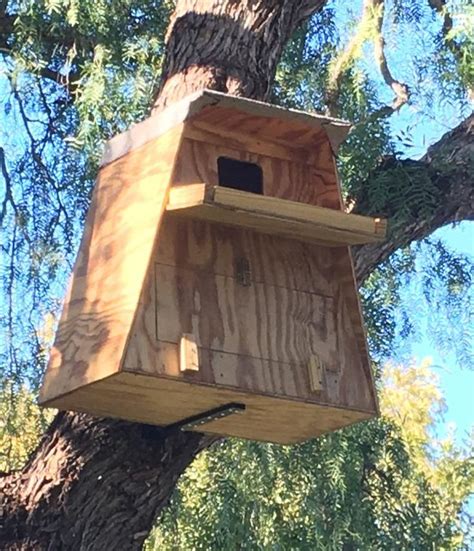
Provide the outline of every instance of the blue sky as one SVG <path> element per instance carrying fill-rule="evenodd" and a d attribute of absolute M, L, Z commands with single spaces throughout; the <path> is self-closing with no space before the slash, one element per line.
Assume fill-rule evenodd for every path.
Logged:
<path fill-rule="evenodd" d="M 437 427 L 440 436 L 446 434 L 449 425 L 458 427 L 456 435 L 459 442 L 465 438 L 466 434 L 474 425 L 474 366 L 460 367 L 453 352 L 441 354 L 432 343 L 425 331 L 419 341 L 410 343 L 413 356 L 419 360 L 428 357 L 432 357 L 434 370 L 440 379 L 440 383 L 447 405 L 444 422 Z M 474 224 L 470 222 L 464 222 L 456 226 L 447 226 L 437 231 L 432 235 L 440 238 L 449 245 L 454 251 L 474 256 Z M 419 320 L 422 326 L 424 320 Z M 470 327 L 474 334 L 474 328 Z"/>
<path fill-rule="evenodd" d="M 444 421 L 436 428 L 441 436 L 447 433 L 448 427 L 457 426 L 456 436 L 459 443 L 474 426 L 474 366 L 459 366 L 454 353 L 437 350 L 426 330 L 421 332 L 420 338 L 407 343 L 415 359 L 419 361 L 427 357 L 432 358 L 433 368 L 438 376 L 447 406 Z M 403 154 L 411 158 L 421 158 L 425 153 L 429 146 L 437 142 L 441 136 L 461 122 L 468 115 L 466 105 L 455 102 L 453 103 L 433 104 L 432 112 L 428 115 L 417 105 L 404 107 L 398 114 L 392 115 L 390 122 L 394 134 L 408 136 L 408 143 L 404 144 L 401 138 L 397 145 Z M 441 228 L 431 235 L 435 238 L 441 238 L 454 252 L 469 255 L 474 259 L 474 222 L 464 222 Z M 423 328 L 425 320 L 419 319 L 419 326 Z M 403 56 L 403 47 L 398 56 Z M 470 329 L 474 336 L 474 326 Z M 395 64 L 395 73 L 399 65 Z"/>
<path fill-rule="evenodd" d="M 441 19 L 435 16 L 427 3 L 418 9 L 423 12 L 423 27 L 416 31 L 409 25 L 398 25 L 395 33 L 391 33 L 390 21 L 388 17 L 384 26 L 387 58 L 393 77 L 410 85 L 413 99 L 397 113 L 389 118 L 397 149 L 404 157 L 419 158 L 425 154 L 428 147 L 439 140 L 441 136 L 461 122 L 473 108 L 463 98 L 446 101 L 446 91 L 440 88 L 432 72 L 420 69 L 423 58 L 435 55 L 431 32 L 440 30 Z M 457 440 L 461 441 L 474 424 L 474 366 L 459 366 L 454 353 L 437 349 L 426 329 L 420 329 L 417 338 L 408 339 L 403 349 L 419 361 L 427 357 L 432 358 L 434 370 L 438 375 L 447 406 L 444 420 L 437 428 L 440 435 L 446 434 L 448 425 L 457 425 Z M 474 223 L 464 222 L 455 226 L 447 226 L 436 231 L 433 236 L 441 239 L 455 252 L 470 255 L 474 260 Z M 366 43 L 360 65 L 377 87 L 380 99 L 390 105 L 394 95 L 392 91 L 383 81 L 374 58 L 372 44 Z M 336 9 L 338 27 L 349 33 L 353 32 L 353 21 L 359 17 L 362 9 L 362 1 L 347 3 L 340 0 L 334 0 L 333 4 Z M 426 327 L 426 319 L 420 318 L 415 321 L 420 328 Z M 472 334 L 474 334 L 474 327 L 470 327 Z"/>
<path fill-rule="evenodd" d="M 443 134 L 456 126 L 468 115 L 472 108 L 463 98 L 455 97 L 439 86 L 434 73 L 423 66 L 423 60 L 436 55 L 432 35 L 441 28 L 441 18 L 437 17 L 427 3 L 416 5 L 423 21 L 418 29 L 409 23 L 396 25 L 396 33 L 388 15 L 385 21 L 383 32 L 386 43 L 386 53 L 388 64 L 394 78 L 409 85 L 412 93 L 410 104 L 403 106 L 401 110 L 390 117 L 390 124 L 398 153 L 405 157 L 420 158 L 425 154 L 428 147 L 439 140 Z M 440 436 L 446 435 L 449 426 L 457 426 L 456 439 L 460 443 L 474 424 L 474 366 L 460 366 L 453 351 L 438 350 L 426 328 L 428 319 L 416 314 L 414 307 L 409 314 L 414 316 L 418 335 L 410 337 L 403 344 L 403 350 L 394 351 L 395 359 L 406 361 L 410 356 L 419 361 L 427 357 L 432 358 L 433 369 L 438 376 L 447 407 L 444 418 L 435 429 Z M 464 222 L 455 226 L 444 227 L 435 232 L 432 237 L 441 239 L 455 252 L 474 256 L 474 223 Z M 394 94 L 383 80 L 374 57 L 373 46 L 368 40 L 363 47 L 363 56 L 358 62 L 360 67 L 375 85 L 381 101 L 391 105 Z M 349 3 L 342 0 L 334 0 L 330 3 L 335 9 L 336 23 L 342 35 L 351 36 L 354 31 L 354 21 L 358 21 L 362 10 L 361 0 Z M 393 2 L 386 2 L 386 14 L 393 6 Z M 411 301 L 406 290 L 405 303 Z M 405 13 L 416 6 L 404 7 Z M 422 316 L 431 315 L 424 310 Z M 411 305 L 405 304 L 408 310 Z"/>

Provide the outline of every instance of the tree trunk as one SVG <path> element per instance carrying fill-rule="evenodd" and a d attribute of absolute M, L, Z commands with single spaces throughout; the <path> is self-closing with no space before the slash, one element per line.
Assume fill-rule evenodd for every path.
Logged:
<path fill-rule="evenodd" d="M 152 108 L 156 111 L 194 91 L 205 88 L 264 101 L 269 98 L 277 66 L 284 47 L 296 28 L 310 15 L 323 7 L 327 0 L 225 0 L 180 0 L 171 19 L 166 38 L 167 50 L 157 97 Z"/>
<path fill-rule="evenodd" d="M 3 475 L 0 479 L 0 549 L 79 550 L 132 550 L 141 548 L 157 516 L 169 500 L 179 476 L 201 450 L 211 445 L 216 438 L 195 433 L 172 432 L 156 427 L 69 413 L 59 413 L 25 467 L 20 471 Z M 285 43 L 299 24 L 325 4 L 326 0 L 237 0 L 215 1 L 179 0 L 168 31 L 167 49 L 163 71 L 153 109 L 158 110 L 188 94 L 203 87 L 262 100 L 268 99 L 277 64 Z M 389 242 L 377 248 L 360 248 L 356 258 L 359 278 L 364 278 L 376 265 L 400 244 L 400 236 L 393 236 Z M 417 237 L 423 236 L 454 217 L 452 208 L 447 215 L 420 222 L 424 229 Z M 405 233 L 403 243 L 414 238 L 411 234 Z"/>
<path fill-rule="evenodd" d="M 140 549 L 158 513 L 168 501 L 179 476 L 200 450 L 210 445 L 214 439 L 197 433 L 185 433 L 178 430 L 169 433 L 158 427 L 114 420 L 103 420 L 86 415 L 61 412 L 57 415 L 28 463 L 21 471 L 4 476 L 0 483 L 2 495 L 1 512 L 0 549 L 97 550 L 116 550 Z"/>

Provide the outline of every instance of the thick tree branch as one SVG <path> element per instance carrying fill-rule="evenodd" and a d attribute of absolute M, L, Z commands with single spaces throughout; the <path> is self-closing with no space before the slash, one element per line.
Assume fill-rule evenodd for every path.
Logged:
<path fill-rule="evenodd" d="M 430 169 L 430 174 L 436 174 L 436 183 L 442 191 L 442 198 L 430 217 L 425 217 L 415 220 L 393 230 L 388 240 L 384 243 L 365 245 L 354 250 L 354 259 L 357 278 L 361 285 L 377 265 L 385 260 L 396 250 L 407 245 L 413 241 L 422 239 L 437 229 L 447 224 L 464 220 L 474 220 L 474 115 L 472 114 L 453 130 L 447 133 L 435 144 L 430 147 L 426 155 L 418 161 L 409 161 L 412 165 L 416 162 L 421 169 Z"/>

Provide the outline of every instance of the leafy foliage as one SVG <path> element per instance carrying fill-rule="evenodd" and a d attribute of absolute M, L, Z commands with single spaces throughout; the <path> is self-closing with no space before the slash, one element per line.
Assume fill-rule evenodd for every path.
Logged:
<path fill-rule="evenodd" d="M 25 386 L 18 390 L 8 381 L 4 381 L 0 389 L 0 472 L 5 472 L 21 468 L 37 444 L 42 433 L 55 415 L 52 411 L 44 411 L 37 406 L 34 394 L 28 391 Z"/>
<path fill-rule="evenodd" d="M 361 290 L 362 299 L 372 356 L 380 360 L 393 357 L 398 349 L 406 348 L 403 343 L 419 340 L 424 333 L 430 336 L 433 348 L 444 358 L 448 352 L 455 355 L 460 366 L 473 370 L 474 360 L 472 348 L 473 336 L 473 290 L 472 286 L 473 272 L 472 258 L 452 251 L 441 239 L 432 237 L 420 243 L 414 243 L 407 247 L 399 250 L 371 274 Z M 425 325 L 419 320 L 426 320 Z"/>
<path fill-rule="evenodd" d="M 3 293 L 8 299 L 0 304 L 0 325 L 5 344 L 0 347 L 0 372 L 18 391 L 26 380 L 33 389 L 38 384 L 44 367 L 45 347 L 50 345 L 52 332 L 46 340 L 42 331 L 46 319 L 56 318 L 78 244 L 103 140 L 124 129 L 145 113 L 152 93 L 154 78 L 160 69 L 164 31 L 170 6 L 165 2 L 78 2 L 71 0 L 11 2 L 5 14 L 7 35 L 0 38 L 5 44 L 0 62 L 0 92 L 5 107 L 0 132 L 0 161 L 2 188 L 0 224 L 9 231 L 3 234 L 0 252 L 0 280 Z"/>
<path fill-rule="evenodd" d="M 15 31 L 10 40 L 11 53 L 16 65 L 16 70 L 26 70 L 36 74 L 44 75 L 46 71 L 54 71 L 57 80 L 65 84 L 71 96 L 63 90 L 63 101 L 73 102 L 77 125 L 75 131 L 67 137 L 78 146 L 86 146 L 89 154 L 97 161 L 97 147 L 104 138 L 124 130 L 148 110 L 155 80 L 160 71 L 163 52 L 163 39 L 171 6 L 169 2 L 157 0 L 134 1 L 76 0 L 42 0 L 21 2 L 14 10 L 18 15 L 15 21 Z"/>
<path fill-rule="evenodd" d="M 234 440 L 228 440 L 201 454 L 181 479 L 171 505 L 165 512 L 146 546 L 145 550 L 164 549 L 296 549 L 336 550 L 345 548 L 372 549 L 459 549 L 463 541 L 461 518 L 462 503 L 474 486 L 474 464 L 469 457 L 470 449 L 459 450 L 451 440 L 437 441 L 430 435 L 443 407 L 442 397 L 432 370 L 426 362 L 420 365 L 398 366 L 388 364 L 384 369 L 381 399 L 383 417 L 379 420 L 361 424 L 298 446 L 274 446 Z"/>
<path fill-rule="evenodd" d="M 275 82 L 273 88 L 272 103 L 292 108 L 324 111 L 324 94 L 327 77 L 327 67 L 334 53 L 337 39 L 337 31 L 334 21 L 334 11 L 331 7 L 317 14 L 293 34 L 284 51 L 278 67 Z M 314 71 L 316 65 L 320 70 Z"/>
<path fill-rule="evenodd" d="M 399 251 L 376 269 L 369 277 L 361 292 L 362 301 L 365 315 L 367 331 L 369 336 L 372 355 L 376 358 L 390 358 L 393 353 L 393 345 L 397 335 L 397 325 L 396 312 L 401 308 L 402 302 L 400 293 L 401 287 L 409 281 L 410 277 L 414 275 L 415 267 L 415 256 L 410 248 Z M 405 337 L 409 337 L 409 329 L 405 328 Z"/>

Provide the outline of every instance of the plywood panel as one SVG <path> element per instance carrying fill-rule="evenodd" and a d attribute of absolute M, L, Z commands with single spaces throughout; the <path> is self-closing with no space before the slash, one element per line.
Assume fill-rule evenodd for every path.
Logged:
<path fill-rule="evenodd" d="M 287 444 L 302 441 L 370 417 L 370 413 L 310 404 L 304 402 L 265 396 L 254 395 L 224 388 L 192 384 L 187 382 L 149 376 L 141 374 L 123 372 L 73 392 L 52 402 L 51 406 L 88 412 L 96 415 L 125 418 L 138 422 L 161 425 L 167 425 L 230 402 L 244 403 L 247 407 L 244 413 L 217 420 L 200 428 L 200 432 L 212 432 L 225 435 Z"/>
<path fill-rule="evenodd" d="M 337 347 L 339 351 L 343 368 L 347 371 L 351 371 L 358 374 L 355 382 L 363 389 L 367 401 L 372 404 L 373 411 L 378 412 L 378 403 L 375 385 L 368 352 L 366 334 L 359 297 L 355 283 L 355 276 L 350 247 L 346 249 L 334 249 L 334 269 L 337 276 L 338 285 L 334 297 L 338 323 L 337 332 L 338 338 Z"/>
<path fill-rule="evenodd" d="M 223 156 L 258 164 L 262 169 L 265 195 L 336 209 L 341 208 L 332 154 L 328 144 L 321 144 L 318 150 L 313 151 L 314 164 L 303 163 L 265 155 L 242 149 L 236 149 L 234 142 L 222 138 L 211 143 L 188 139 L 183 139 L 182 153 L 177 163 L 176 176 L 174 180 L 175 185 L 183 185 L 204 182 L 212 186 L 218 185 L 217 162 L 218 157 Z"/>
<path fill-rule="evenodd" d="M 182 127 L 176 128 L 102 169 L 99 174 L 87 220 L 84 234 L 59 326 L 40 397 L 41 402 L 119 370 L 121 362 L 149 264 L 161 218 L 166 206 L 173 169 L 181 138 Z"/>
<path fill-rule="evenodd" d="M 136 338 L 132 340 L 124 364 L 124 370 L 152 375 L 170 377 L 198 384 L 202 383 L 247 391 L 254 394 L 278 395 L 311 400 L 312 396 L 307 392 L 306 370 L 305 366 L 288 364 L 283 362 L 274 362 L 251 357 L 199 348 L 199 372 L 183 373 L 180 369 L 180 350 L 178 344 L 149 339 L 145 341 L 141 332 Z"/>
<path fill-rule="evenodd" d="M 236 386 L 243 390 L 258 394 L 289 396 L 301 399 L 306 399 L 319 403 L 350 403 L 364 406 L 352 390 L 350 396 L 339 396 L 338 377 L 328 377 L 324 390 L 316 396 L 310 392 L 306 365 L 294 365 L 278 361 L 272 361 L 203 349 L 199 349 L 199 372 L 183 374 L 180 370 L 179 348 L 177 344 L 156 340 L 155 282 L 150 274 L 141 299 L 141 306 L 134 325 L 123 366 L 125 370 L 146 373 L 156 376 L 170 376 L 198 384 L 202 382 L 222 386 Z"/>
<path fill-rule="evenodd" d="M 335 342 L 335 316 L 332 298 L 254 282 L 247 286 L 240 285 L 234 277 L 215 275 L 203 275 L 196 271 L 156 264 L 157 313 L 157 339 L 164 341 L 178 343 L 183 333 L 193 333 L 200 347 L 258 358 L 299 364 L 307 362 L 312 352 L 317 352 L 325 363 L 337 365 Z"/>
<path fill-rule="evenodd" d="M 243 134 L 259 136 L 262 139 L 277 140 L 283 143 L 288 143 L 294 146 L 316 147 L 320 142 L 320 133 L 324 133 L 323 127 L 317 130 L 307 125 L 292 124 L 280 118 L 271 118 L 263 116 L 259 116 L 254 113 L 245 112 L 225 106 L 220 107 L 205 107 L 195 119 L 206 123 L 209 127 L 222 128 L 230 132 L 239 132 Z"/>
<path fill-rule="evenodd" d="M 203 274 L 215 274 L 234 277 L 237 260 L 243 257 L 247 258 L 251 267 L 253 280 L 258 283 L 263 283 L 326 296 L 332 296 L 334 289 L 334 265 L 332 249 L 316 246 L 293 240 L 233 227 L 218 225 L 198 220 L 182 219 L 165 215 L 155 258 L 158 263 L 198 270 Z"/>
<path fill-rule="evenodd" d="M 188 121 L 185 127 L 184 137 L 196 141 L 219 146 L 224 146 L 237 150 L 257 154 L 299 163 L 311 165 L 315 163 L 315 150 L 301 147 L 293 147 L 291 144 L 283 143 L 270 139 L 265 140 L 253 134 L 245 134 L 239 131 L 232 131 L 222 127 L 212 126 L 205 122 L 196 119 Z M 321 140 L 317 143 L 324 143 L 327 139 L 323 130 L 320 134 Z"/>
<path fill-rule="evenodd" d="M 219 133 L 242 134 L 265 142 L 280 143 L 289 148 L 302 147 L 313 150 L 324 136 L 334 153 L 349 131 L 351 125 L 344 121 L 328 117 L 315 113 L 307 113 L 208 90 L 201 90 L 168 107 L 159 113 L 135 125 L 125 133 L 115 137 L 107 144 L 102 161 L 102 166 L 109 163 L 152 140 L 184 121 L 196 123 Z"/>
<path fill-rule="evenodd" d="M 273 108 L 205 94 L 186 104 L 186 114 L 167 113 L 157 131 L 153 118 L 113 142 L 99 176 L 80 253 L 41 396 L 42 402 L 56 407 L 162 425 L 167 425 L 235 400 L 247 404 L 246 414 L 212 422 L 204 430 L 248 438 L 286 443 L 303 440 L 371 416 L 376 409 L 374 393 L 349 252 L 345 247 L 338 251 L 246 229 L 228 227 L 222 218 L 219 225 L 197 220 L 174 220 L 164 212 L 170 185 L 217 184 L 217 158 L 222 155 L 257 163 L 262 167 L 266 195 L 340 210 L 341 205 L 331 144 L 323 124 L 331 125 L 333 145 L 347 129 L 339 123 Z M 316 358 L 323 362 L 321 385 L 311 388 L 308 365 Z M 193 346 L 191 360 L 180 364 L 179 344 L 186 333 Z M 242 280 L 235 268 L 244 259 L 248 264 L 248 274 Z M 179 163 L 172 174 L 180 144 Z M 161 132 L 186 119 L 165 134 Z"/>
<path fill-rule="evenodd" d="M 372 398 L 367 392 L 367 388 L 361 383 L 365 380 L 363 371 L 359 371 L 356 358 L 353 362 L 345 360 L 339 371 L 331 371 L 323 365 L 322 380 L 323 384 L 321 390 L 317 392 L 312 391 L 309 377 L 308 364 L 294 364 L 267 360 L 199 348 L 199 357 L 200 367 L 199 372 L 181 373 L 180 368 L 179 348 L 177 344 L 154 340 L 141 331 L 131 339 L 124 364 L 124 370 L 158 377 L 165 376 L 192 383 L 209 385 L 263 395 L 285 397 L 323 405 L 334 406 L 368 412 L 375 412 Z"/>
<path fill-rule="evenodd" d="M 358 347 L 352 325 L 360 322 L 348 318 L 343 295 L 338 293 L 336 316 L 338 332 L 333 324 L 332 340 L 337 340 L 336 353 L 330 360 L 325 355 L 324 386 L 321 392 L 311 393 L 307 365 L 290 354 L 294 347 L 288 347 L 286 361 L 279 357 L 275 360 L 257 358 L 243 354 L 226 353 L 210 348 L 200 349 L 200 370 L 189 379 L 180 373 L 177 344 L 156 340 L 157 319 L 161 314 L 166 333 L 172 330 L 178 335 L 181 319 L 178 308 L 155 311 L 154 301 L 161 282 L 158 278 L 147 283 L 142 302 L 143 308 L 137 319 L 124 365 L 125 369 L 163 376 L 169 376 L 192 381 L 197 384 L 203 383 L 235 387 L 251 392 L 293 397 L 318 403 L 374 411 L 373 397 L 367 390 L 366 380 L 367 374 L 367 358 Z M 181 267 L 180 272 L 190 272 L 192 278 L 202 285 L 215 279 L 213 269 L 225 281 L 234 277 L 235 260 L 242 254 L 249 259 L 253 276 L 260 286 L 282 287 L 283 293 L 291 295 L 291 291 L 297 289 L 314 294 L 323 291 L 322 298 L 331 298 L 339 287 L 337 271 L 345 266 L 335 265 L 334 249 L 307 246 L 291 241 L 285 242 L 271 237 L 194 221 L 179 221 L 165 217 L 155 259 L 161 265 Z M 165 293 L 167 300 L 181 302 L 175 295 L 181 291 L 185 310 L 193 309 L 192 288 L 188 283 L 173 284 Z M 214 302 L 201 300 L 200 305 L 213 318 L 210 322 L 219 324 L 219 318 L 213 315 Z M 246 337 L 255 338 L 255 325 L 258 321 L 254 318 L 247 328 L 240 326 Z M 190 316 L 183 324 L 183 332 L 195 332 Z M 320 352 L 317 342 L 312 336 L 313 347 L 304 349 L 305 353 Z M 284 324 L 288 314 L 283 301 L 279 323 Z M 281 338 L 282 332 L 278 327 L 274 333 Z M 235 308 L 230 315 L 226 314 L 229 320 L 235 316 Z M 319 321 L 322 327 L 326 322 L 324 316 Z M 224 330 L 216 329 L 215 333 L 218 337 Z M 344 344 L 341 353 L 339 340 Z M 206 330 L 210 336 L 209 323 Z M 244 314 L 252 315 L 250 310 Z"/>

